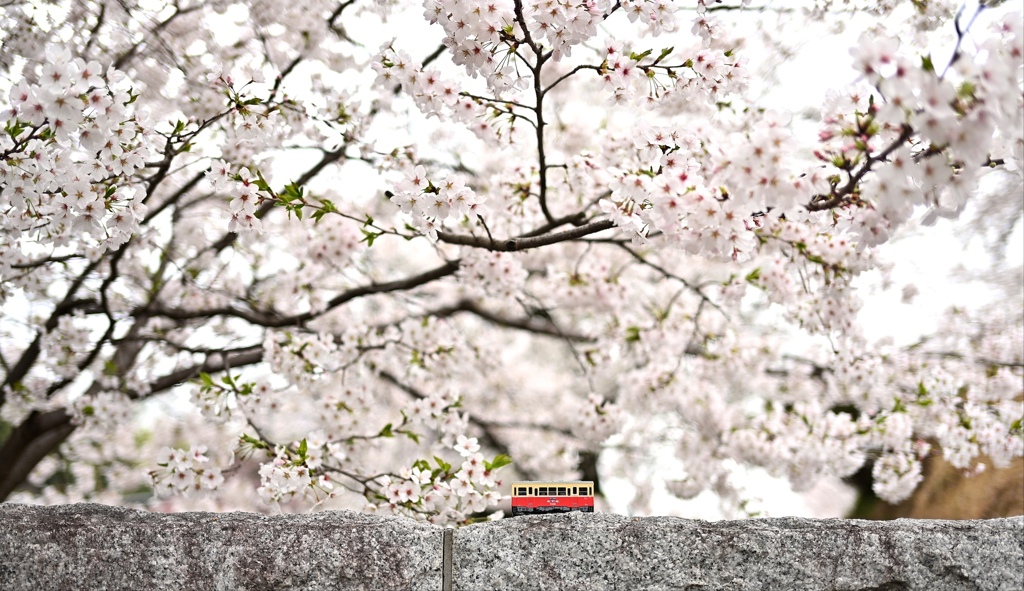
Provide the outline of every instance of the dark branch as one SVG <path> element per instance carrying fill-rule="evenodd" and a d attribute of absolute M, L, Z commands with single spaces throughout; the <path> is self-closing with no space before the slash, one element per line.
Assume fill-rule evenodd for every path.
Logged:
<path fill-rule="evenodd" d="M 609 219 L 604 219 L 559 232 L 534 236 L 528 236 L 505 239 L 495 239 L 486 237 L 438 232 L 438 240 L 446 243 L 477 247 L 492 251 L 505 252 L 520 251 L 572 240 L 613 228 L 615 224 Z"/>
<path fill-rule="evenodd" d="M 482 308 L 475 302 L 468 300 L 463 300 L 451 306 L 441 307 L 424 315 L 437 318 L 446 318 L 461 312 L 469 313 L 498 326 L 520 330 L 536 334 L 549 336 L 574 342 L 593 343 L 595 339 L 589 336 L 562 331 L 549 320 L 545 321 L 535 317 L 522 318 L 516 319 L 503 317 Z"/>

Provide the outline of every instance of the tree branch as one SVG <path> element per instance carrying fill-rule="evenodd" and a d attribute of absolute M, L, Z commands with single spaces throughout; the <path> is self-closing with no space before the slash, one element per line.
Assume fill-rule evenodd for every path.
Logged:
<path fill-rule="evenodd" d="M 143 312 L 148 316 L 158 316 L 174 320 L 183 320 L 203 319 L 215 316 L 225 316 L 241 318 L 255 325 L 271 328 L 281 328 L 301 325 L 349 301 L 363 296 L 408 290 L 454 274 L 459 268 L 459 260 L 447 262 L 440 266 L 420 274 L 403 279 L 381 283 L 372 283 L 345 291 L 331 299 L 323 310 L 318 312 L 308 312 L 287 316 L 281 316 L 272 311 L 245 310 L 231 307 L 225 307 L 196 310 L 183 310 L 161 306 L 156 306 Z"/>
<path fill-rule="evenodd" d="M 442 232 L 438 232 L 438 240 L 445 243 L 469 246 L 500 252 L 511 252 L 525 250 L 577 239 L 592 234 L 613 228 L 615 224 L 609 219 L 603 219 L 559 232 L 537 236 L 523 236 L 514 238 L 500 239 Z M 554 224 L 556 220 L 552 219 L 550 223 Z"/>
<path fill-rule="evenodd" d="M 0 449 L 0 501 L 4 500 L 19 486 L 23 483 L 31 471 L 41 459 L 50 453 L 68 437 L 75 427 L 71 422 L 71 417 L 63 408 L 45 412 L 33 411 L 10 435 Z"/>
<path fill-rule="evenodd" d="M 539 322 L 533 317 L 514 319 L 502 317 L 480 307 L 477 303 L 467 299 L 464 299 L 453 305 L 444 307 L 428 312 L 425 316 L 440 318 L 449 317 L 461 312 L 469 313 L 498 326 L 520 330 L 534 334 L 550 336 L 568 341 L 586 343 L 594 342 L 595 338 L 585 335 L 565 332 L 561 330 L 550 321 L 543 323 Z"/>

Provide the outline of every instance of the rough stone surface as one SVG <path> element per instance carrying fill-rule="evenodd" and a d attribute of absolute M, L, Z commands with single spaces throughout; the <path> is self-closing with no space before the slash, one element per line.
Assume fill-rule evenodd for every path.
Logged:
<path fill-rule="evenodd" d="M 544 590 L 764 590 L 923 591 L 996 590 L 1021 591 L 1024 587 L 1024 518 L 977 521 L 902 521 L 880 522 L 847 520 L 773 519 L 720 522 L 706 522 L 664 517 L 637 518 L 600 514 L 571 513 L 558 515 L 522 517 L 456 530 L 454 540 L 455 591 Z"/>
<path fill-rule="evenodd" d="M 45 507 L 0 503 L 0 587 L 3 591 L 84 590 L 354 590 L 439 590 L 441 585 L 441 529 L 401 519 L 346 512 L 325 512 L 305 515 L 267 516 L 245 513 L 148 513 L 122 508 L 88 504 Z"/>
<path fill-rule="evenodd" d="M 1024 517 L 983 521 L 873 521 L 785 519 L 707 522 L 662 517 L 634 518 L 602 514 L 527 516 L 462 528 L 454 532 L 454 591 L 603 590 L 776 590 L 895 591 L 1024 590 Z M 342 512 L 267 517 L 249 513 L 150 513 L 97 505 L 35 506 L 0 504 L 0 591 L 163 589 L 186 590 L 442 590 L 442 529 L 397 518 Z"/>

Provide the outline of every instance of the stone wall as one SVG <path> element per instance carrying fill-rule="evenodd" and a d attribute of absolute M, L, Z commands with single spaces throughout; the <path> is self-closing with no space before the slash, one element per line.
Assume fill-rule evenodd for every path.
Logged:
<path fill-rule="evenodd" d="M 664 517 L 641 518 L 581 513 L 517 518 L 449 530 L 400 519 L 345 512 L 276 516 L 240 513 L 157 514 L 97 505 L 35 506 L 0 504 L 0 590 L 162 590 L 282 590 L 286 589 L 478 591 L 549 589 L 556 590 L 886 590 L 1024 590 L 1024 517 L 979 521 L 872 521 L 788 519 L 706 522 Z"/>

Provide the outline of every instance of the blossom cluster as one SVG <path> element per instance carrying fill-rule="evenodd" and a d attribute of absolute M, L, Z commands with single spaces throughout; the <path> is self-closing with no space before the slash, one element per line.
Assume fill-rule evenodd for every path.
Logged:
<path fill-rule="evenodd" d="M 205 490 L 216 490 L 224 481 L 224 477 L 219 467 L 211 465 L 206 446 L 191 446 L 188 450 L 166 447 L 160 451 L 161 459 L 156 463 L 159 467 L 148 472 L 156 493 L 162 495 L 187 494 Z"/>
<path fill-rule="evenodd" d="M 525 281 L 528 273 L 519 258 L 509 253 L 469 251 L 462 259 L 459 275 L 465 278 L 488 293 L 501 297 L 511 298 L 517 293 L 518 289 Z"/>
<path fill-rule="evenodd" d="M 415 63 L 407 52 L 394 49 L 391 44 L 384 44 L 371 62 L 371 67 L 377 74 L 375 85 L 381 88 L 401 88 L 413 98 L 418 108 L 424 113 L 441 118 L 451 118 L 456 121 L 468 123 L 473 122 L 483 112 L 474 100 L 462 95 L 461 90 L 454 82 L 443 77 L 436 67 L 428 66 L 424 67 Z"/>
<path fill-rule="evenodd" d="M 581 411 L 578 419 L 580 436 L 589 441 L 602 442 L 615 433 L 619 431 L 624 420 L 624 413 L 621 408 L 598 395 L 593 393 L 588 395 L 586 403 Z"/>
<path fill-rule="evenodd" d="M 683 100 L 697 100 L 714 103 L 742 90 L 747 83 L 748 74 L 744 62 L 736 57 L 731 51 L 714 48 L 703 48 L 679 64 L 671 64 L 674 59 L 672 48 L 663 49 L 657 56 L 652 57 L 652 51 L 635 52 L 628 44 L 609 38 L 604 45 L 605 57 L 599 71 L 605 90 L 610 91 L 616 103 L 637 103 L 653 106 L 672 97 L 680 96 Z"/>
<path fill-rule="evenodd" d="M 152 157 L 152 131 L 143 115 L 134 111 L 134 96 L 122 73 L 112 68 L 105 70 L 96 62 L 73 57 L 66 47 L 48 46 L 46 62 L 36 70 L 36 83 L 23 80 L 11 87 L 0 120 L 6 126 L 0 137 L 0 221 L 3 231 L 3 266 L 30 260 L 26 243 L 41 238 L 60 246 L 71 245 L 88 235 L 87 245 L 113 249 L 123 245 L 137 230 L 148 209 L 132 178 Z"/>
<path fill-rule="evenodd" d="M 214 189 L 227 191 L 229 197 L 228 208 L 230 215 L 229 232 L 248 232 L 259 233 L 262 229 L 262 224 L 257 214 L 257 208 L 264 196 L 259 193 L 258 177 L 254 176 L 247 167 L 241 167 L 233 171 L 231 165 L 221 160 L 215 161 L 205 176 Z"/>
<path fill-rule="evenodd" d="M 832 94 L 826 104 L 820 136 L 824 143 L 817 157 L 849 175 L 877 166 L 865 182 L 860 197 L 871 205 L 859 209 L 850 222 L 864 244 L 880 244 L 912 216 L 915 206 L 927 206 L 930 210 L 926 221 L 959 215 L 978 184 L 982 171 L 995 157 L 1013 162 L 1011 169 L 1021 171 L 1022 145 L 1018 138 L 1024 130 L 1020 121 L 1024 106 L 1019 88 L 1024 78 L 1020 56 L 1024 55 L 1024 31 L 1014 15 L 1008 15 L 993 26 L 996 34 L 987 38 L 972 55 L 957 54 L 947 67 L 932 62 L 931 58 L 902 51 L 897 37 L 863 35 L 858 46 L 850 51 L 865 83 L 843 94 Z"/>
<path fill-rule="evenodd" d="M 452 393 L 438 393 L 410 401 L 403 409 L 403 415 L 411 425 L 436 432 L 443 445 L 450 445 L 452 441 L 465 441 L 468 424 L 467 416 L 457 410 L 461 405 L 459 397 Z"/>
<path fill-rule="evenodd" d="M 503 497 L 499 489 L 501 481 L 496 479 L 494 472 L 508 463 L 508 459 L 500 456 L 492 462 L 486 461 L 476 438 L 459 436 L 453 448 L 461 455 L 461 465 L 455 466 L 438 457 L 434 459 L 434 468 L 425 460 L 419 460 L 411 467 L 402 469 L 396 476 L 384 476 L 378 499 L 366 506 L 366 510 L 380 513 L 403 514 L 437 524 L 463 523 L 472 515 L 481 513 L 497 504 Z"/>
<path fill-rule="evenodd" d="M 271 461 L 261 464 L 259 471 L 261 485 L 256 492 L 268 503 L 279 503 L 291 500 L 296 497 L 321 499 L 321 497 L 331 498 L 335 495 L 333 482 L 327 473 L 321 470 L 322 460 L 321 452 L 327 443 L 309 438 L 303 440 L 294 451 L 284 446 L 278 446 Z"/>
<path fill-rule="evenodd" d="M 319 504 L 344 500 L 350 492 L 360 494 L 372 504 L 372 510 L 397 513 L 441 523 L 459 523 L 501 499 L 493 473 L 508 462 L 503 459 L 486 462 L 475 439 L 468 436 L 469 418 L 461 409 L 461 398 L 448 390 L 414 396 L 399 411 L 400 420 L 393 419 L 376 404 L 372 384 L 379 388 L 379 379 L 363 365 L 352 367 L 361 357 L 374 356 L 398 341 L 401 329 L 364 333 L 353 327 L 337 343 L 322 336 L 280 335 L 266 339 L 265 350 L 276 380 L 284 379 L 288 386 L 276 389 L 255 385 L 228 383 L 241 411 L 252 426 L 284 413 L 285 396 L 299 388 L 318 398 L 316 428 L 289 445 L 275 444 L 260 435 L 242 437 L 242 451 L 265 451 L 270 458 L 259 465 L 260 486 L 257 492 L 265 502 L 284 504 L 304 501 Z M 467 458 L 458 471 L 439 458 L 431 469 L 418 459 L 413 466 L 364 480 L 355 475 L 365 471 L 365 457 L 399 444 L 399 440 L 454 449 Z M 414 351 L 413 356 L 421 370 L 445 371 L 442 359 L 451 347 L 439 346 L 436 351 Z M 400 342 L 411 345 L 421 339 L 434 341 L 430 324 L 414 323 L 422 335 L 409 335 Z"/>
<path fill-rule="evenodd" d="M 412 225 L 432 240 L 436 241 L 438 232 L 448 220 L 455 222 L 461 221 L 466 217 L 474 218 L 486 213 L 484 197 L 473 191 L 458 174 L 443 174 L 433 180 L 429 180 L 425 167 L 418 165 L 406 171 L 403 179 L 395 186 L 395 190 L 391 195 L 391 201 L 404 213 L 409 215 Z"/>
<path fill-rule="evenodd" d="M 602 208 L 622 230 L 641 243 L 653 232 L 661 233 L 676 246 L 695 254 L 741 261 L 749 258 L 757 246 L 754 230 L 758 227 L 753 214 L 765 205 L 743 194 L 725 195 L 721 187 L 710 187 L 705 182 L 699 157 L 702 147 L 696 136 L 679 129 L 646 127 L 638 130 L 635 142 L 642 168 L 616 171 L 610 183 L 611 196 L 601 203 Z"/>

